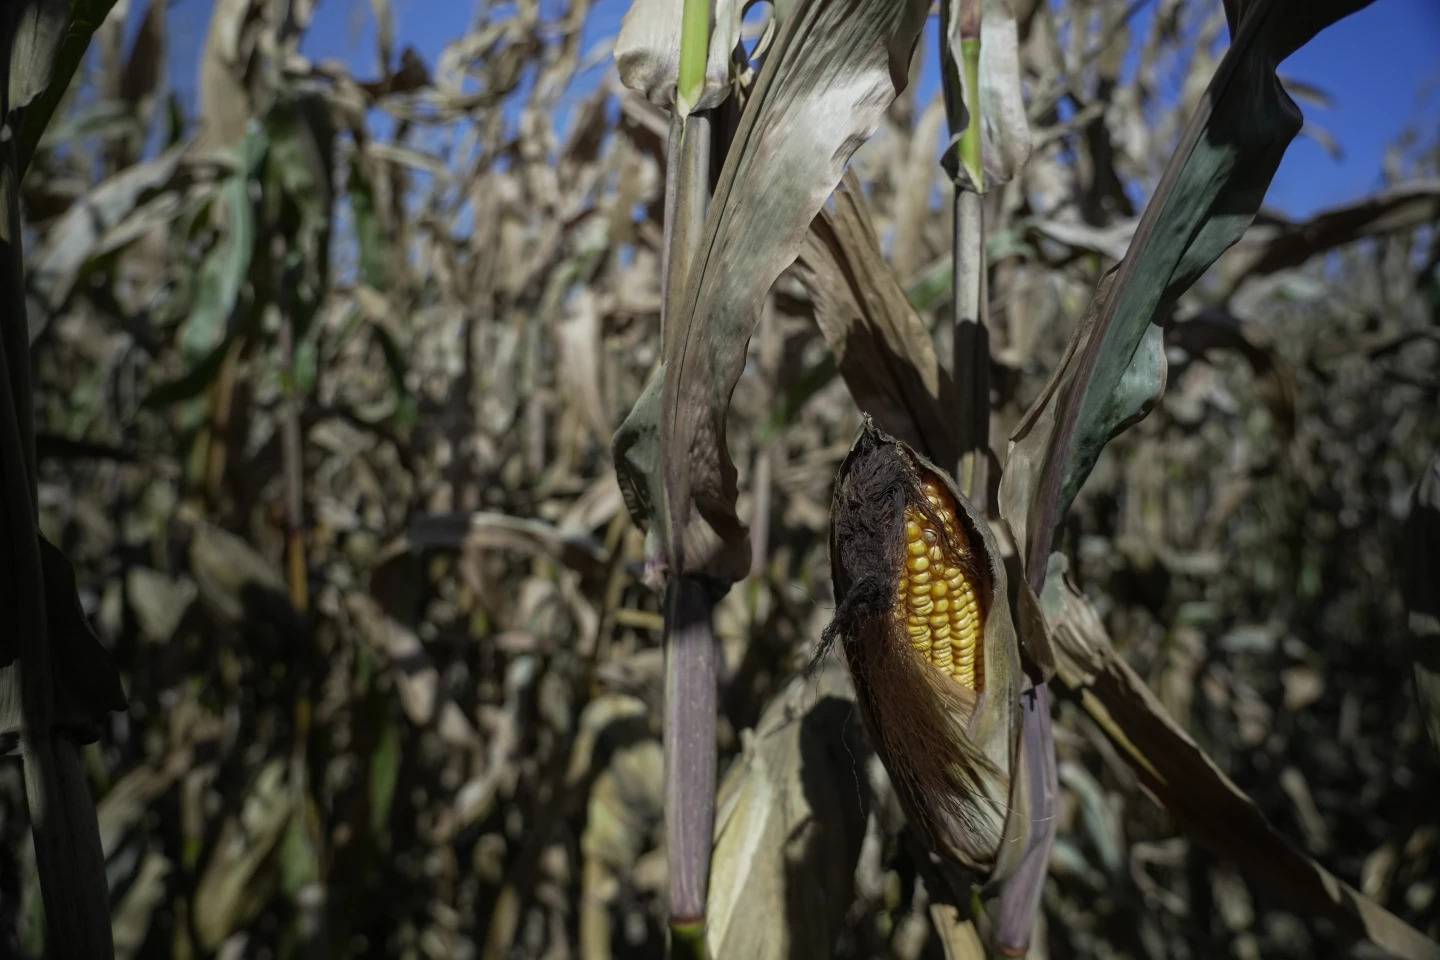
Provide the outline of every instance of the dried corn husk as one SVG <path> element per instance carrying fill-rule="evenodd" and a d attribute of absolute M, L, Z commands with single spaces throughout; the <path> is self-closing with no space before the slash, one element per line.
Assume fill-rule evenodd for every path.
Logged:
<path fill-rule="evenodd" d="M 1002 880 L 1023 849 L 1028 821 L 1009 812 L 1022 809 L 1018 757 L 1020 664 L 1017 636 L 1010 610 L 1006 574 L 994 536 L 947 475 L 903 443 L 876 429 L 869 419 L 838 473 L 832 508 L 831 537 L 832 571 L 837 607 L 826 641 L 839 641 L 850 668 L 862 714 L 873 745 L 885 765 L 910 820 L 934 852 L 994 880 Z M 971 690 L 910 644 L 897 596 L 906 557 L 906 514 L 919 512 L 942 526 L 921 489 L 926 484 L 946 490 L 954 504 L 953 517 L 968 547 L 984 617 L 978 681 Z M 947 552 L 965 551 L 965 545 L 946 542 Z"/>

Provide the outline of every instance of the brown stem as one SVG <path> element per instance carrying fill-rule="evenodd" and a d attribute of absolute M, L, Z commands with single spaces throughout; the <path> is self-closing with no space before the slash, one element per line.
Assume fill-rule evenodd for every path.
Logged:
<path fill-rule="evenodd" d="M 670 916 L 672 926 L 703 926 L 715 812 L 718 651 L 712 623 L 713 599 L 701 579 L 683 575 L 673 579 L 669 587 L 666 608 L 667 633 L 664 738 L 666 773 L 665 815 L 668 844 Z"/>

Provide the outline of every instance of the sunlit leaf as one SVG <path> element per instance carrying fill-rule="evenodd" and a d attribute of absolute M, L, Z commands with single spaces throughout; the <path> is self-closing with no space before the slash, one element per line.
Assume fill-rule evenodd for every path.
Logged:
<path fill-rule="evenodd" d="M 739 377 L 762 297 L 799 251 L 811 221 L 839 180 L 850 155 L 876 127 L 885 106 L 905 84 L 910 59 L 923 19 L 924 3 L 851 1 L 801 4 L 779 32 L 749 99 L 706 216 L 696 262 L 690 264 L 681 310 L 672 319 L 676 332 L 668 344 L 661 416 L 661 453 L 668 512 L 669 562 L 680 571 L 705 572 L 726 580 L 739 578 L 750 565 L 745 531 L 735 513 L 736 481 L 726 442 L 725 425 L 730 395 Z"/>

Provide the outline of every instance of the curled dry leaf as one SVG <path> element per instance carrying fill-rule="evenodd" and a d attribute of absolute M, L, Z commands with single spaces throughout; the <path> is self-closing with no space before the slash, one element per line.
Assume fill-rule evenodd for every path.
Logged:
<path fill-rule="evenodd" d="M 745 529 L 736 515 L 736 470 L 728 452 L 725 425 L 731 395 L 743 369 L 748 345 L 763 297 L 800 250 L 811 222 L 839 180 L 852 154 L 875 130 L 887 106 L 907 83 L 907 72 L 927 6 L 922 0 L 844 0 L 811 2 L 800 3 L 782 26 L 747 103 L 714 194 L 667 343 L 660 437 L 670 562 L 679 572 L 705 573 L 728 582 L 745 575 L 751 560 Z"/>
<path fill-rule="evenodd" d="M 1023 777 L 1018 773 L 1020 664 L 1017 637 L 1009 606 L 1006 573 L 997 543 L 985 523 L 942 471 L 868 422 L 837 476 L 831 523 L 831 551 L 837 615 L 826 632 L 827 642 L 839 642 L 849 664 L 862 717 L 913 826 L 935 852 L 995 880 L 1003 880 L 1025 847 L 1028 819 L 1010 816 L 1011 809 L 1022 810 Z"/>
<path fill-rule="evenodd" d="M 950 462 L 959 456 L 953 421 L 942 413 L 957 403 L 951 377 L 940 367 L 928 329 L 911 304 L 892 271 L 887 267 L 858 181 L 848 174 L 833 196 L 833 208 L 823 209 L 814 222 L 796 271 L 812 298 L 816 322 L 835 356 L 837 367 L 858 407 L 875 419 L 879 426 L 939 462 Z"/>
<path fill-rule="evenodd" d="M 681 45 L 683 3 L 678 0 L 634 0 L 624 18 L 615 46 L 615 55 L 621 80 L 627 87 L 643 94 L 651 102 L 668 110 L 676 107 Z M 740 38 L 740 25 L 743 5 L 735 0 L 716 0 L 712 5 L 710 37 L 704 82 L 700 97 L 693 103 L 680 102 L 678 113 L 683 116 L 695 110 L 717 106 L 727 97 L 730 86 L 730 61 Z"/>
<path fill-rule="evenodd" d="M 1010 181 L 1026 163 L 1031 151 L 1031 137 L 1023 95 L 1016 19 L 1007 0 L 983 0 L 978 74 L 984 180 L 981 188 Z M 952 54 L 946 61 L 963 64 L 961 29 L 962 16 L 949 16 L 949 31 L 946 41 Z M 958 156 L 958 143 L 963 130 L 958 131 L 946 151 L 943 162 L 953 178 L 973 180 L 961 167 Z M 958 89 L 963 92 L 965 103 L 970 101 L 964 69 L 958 71 Z M 964 106 L 958 103 L 951 105 L 952 116 L 965 116 Z M 961 0 L 941 0 L 957 7 Z"/>

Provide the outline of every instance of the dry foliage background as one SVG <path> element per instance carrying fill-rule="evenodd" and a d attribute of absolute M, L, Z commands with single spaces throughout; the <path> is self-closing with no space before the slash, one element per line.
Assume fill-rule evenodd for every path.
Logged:
<path fill-rule="evenodd" d="M 86 755 L 100 816 L 119 956 L 641 957 L 664 945 L 658 607 L 615 482 L 608 441 L 656 362 L 665 118 L 588 62 L 579 40 L 588 5 L 486 4 L 435 64 L 396 46 L 387 3 L 377 1 L 381 71 L 366 77 L 298 54 L 310 3 L 216 0 L 194 113 L 169 91 L 163 1 L 152 0 L 132 44 L 119 2 L 24 184 L 43 530 L 74 560 L 86 609 L 120 666 L 131 703 Z M 1171 380 L 1161 407 L 1109 449 L 1066 524 L 1062 546 L 1115 643 L 1168 708 L 1285 834 L 1335 872 L 1432 937 L 1440 936 L 1440 765 L 1411 692 L 1399 549 L 1411 490 L 1440 442 L 1440 146 L 1432 129 L 1394 146 L 1378 195 L 1304 224 L 1266 215 L 1165 318 Z M 1225 41 L 1220 4 L 1161 0 L 1146 30 L 1132 29 L 1133 3 L 1017 4 L 1035 153 L 1019 178 L 989 198 L 999 437 L 1043 387 L 1102 271 L 1113 263 Z M 756 545 L 751 575 L 722 604 L 721 768 L 774 761 L 787 703 L 813 704 L 844 680 L 826 670 L 785 688 L 810 659 L 831 609 L 826 536 L 831 481 L 861 422 L 816 324 L 810 290 L 794 270 L 775 287 L 734 402 L 730 435 Z M 1063 799 L 1040 951 L 1056 957 L 1308 957 L 1349 953 L 1330 928 L 1184 838 L 1074 703 L 1062 700 L 1057 726 Z M 813 878 L 817 904 L 774 903 L 767 924 L 825 913 L 844 957 L 937 957 L 909 840 L 847 702 L 836 698 L 797 742 L 838 788 L 822 796 L 780 771 L 768 800 L 720 806 L 720 825 L 807 797 L 831 856 Z M 902 96 L 852 167 L 886 256 L 948 357 L 949 186 L 935 160 L 945 134 L 943 105 Z M 38 956 L 43 938 L 18 765 L 0 767 L 0 955 Z"/>

